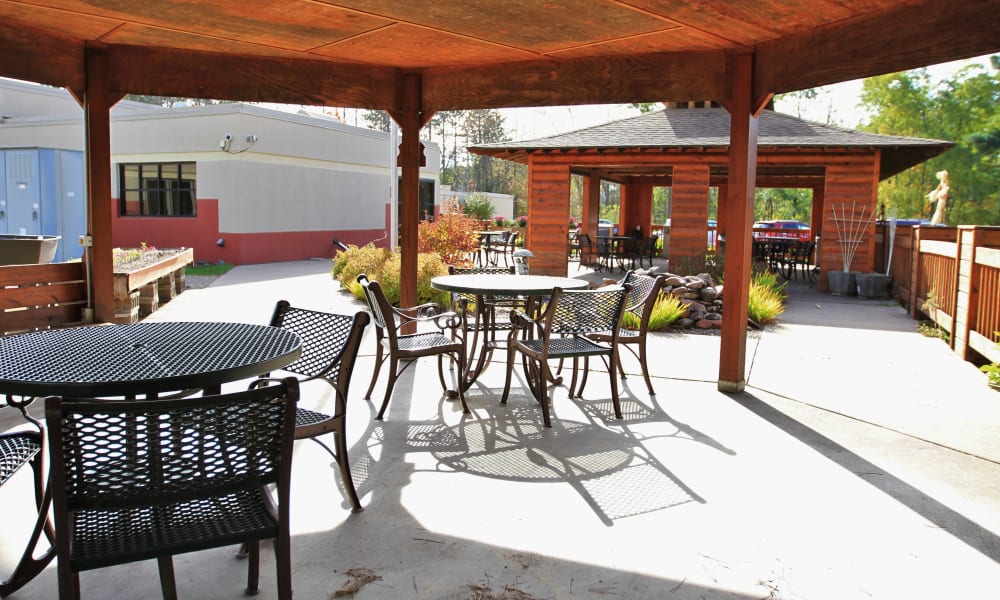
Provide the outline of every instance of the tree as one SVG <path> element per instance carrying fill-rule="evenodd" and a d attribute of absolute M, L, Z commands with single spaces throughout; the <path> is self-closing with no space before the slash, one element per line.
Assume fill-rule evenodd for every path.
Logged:
<path fill-rule="evenodd" d="M 234 101 L 224 100 L 201 99 L 178 97 L 171 97 L 131 94 L 128 94 L 125 99 L 129 100 L 163 107 L 171 107 L 179 103 L 189 106 L 198 106 L 220 104 L 230 104 Z"/>
<path fill-rule="evenodd" d="M 873 117 L 861 128 L 875 133 L 952 140 L 957 145 L 943 154 L 882 182 L 879 187 L 879 198 L 889 213 L 902 218 L 929 218 L 934 207 L 927 204 L 927 194 L 937 186 L 936 172 L 943 170 L 949 171 L 950 187 L 949 207 L 944 220 L 949 224 L 1000 224 L 1000 163 L 997 156 L 997 141 L 1000 137 L 1000 115 L 996 108 L 1000 102 L 1000 79 L 996 70 L 987 73 L 981 65 L 969 65 L 952 78 L 935 84 L 924 69 L 869 78 L 863 82 L 861 102 Z"/>
<path fill-rule="evenodd" d="M 371 129 L 388 133 L 390 130 L 390 117 L 386 111 L 378 110 L 366 110 L 362 117 L 369 129 Z"/>

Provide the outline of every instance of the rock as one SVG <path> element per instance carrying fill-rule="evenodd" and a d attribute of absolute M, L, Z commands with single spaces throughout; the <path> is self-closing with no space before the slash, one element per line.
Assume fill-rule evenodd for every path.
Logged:
<path fill-rule="evenodd" d="M 677 288 L 682 291 L 678 294 L 676 289 L 672 293 L 680 298 L 697 299 L 699 295 L 698 291 L 689 290 L 685 288 Z"/>
<path fill-rule="evenodd" d="M 705 287 L 706 283 L 702 280 L 696 277 L 690 277 L 685 280 L 684 286 L 691 290 L 699 290 Z"/>
<path fill-rule="evenodd" d="M 683 278 L 679 276 L 675 275 L 669 275 L 665 282 L 665 286 L 678 287 L 684 286 L 685 282 Z"/>
<path fill-rule="evenodd" d="M 723 293 L 724 285 L 716 285 L 718 286 L 714 286 L 717 294 L 717 298 L 721 299 L 723 295 Z"/>
<path fill-rule="evenodd" d="M 699 295 L 699 300 L 706 302 L 713 302 L 717 295 L 717 290 L 713 287 L 705 287 L 700 290 Z"/>
<path fill-rule="evenodd" d="M 714 287 L 716 282 L 712 276 L 708 273 L 701 273 L 696 276 L 700 279 L 705 282 L 706 286 Z"/>
<path fill-rule="evenodd" d="M 699 329 L 713 329 L 713 322 L 705 319 L 703 319 L 695 322 L 694 326 Z"/>
<path fill-rule="evenodd" d="M 718 313 L 713 312 L 705 313 L 704 319 L 712 321 L 721 321 L 722 315 Z"/>
<path fill-rule="evenodd" d="M 693 319 L 687 318 L 682 318 L 677 321 L 678 326 L 685 329 L 689 329 L 693 327 L 695 323 Z"/>

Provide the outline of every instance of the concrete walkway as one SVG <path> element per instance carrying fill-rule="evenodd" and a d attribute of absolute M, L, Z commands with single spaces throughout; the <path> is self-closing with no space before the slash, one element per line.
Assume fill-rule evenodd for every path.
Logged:
<path fill-rule="evenodd" d="M 369 330 L 352 386 L 349 431 L 352 464 L 365 512 L 350 514 L 328 457 L 312 443 L 297 444 L 293 488 L 293 574 L 297 598 L 325 599 L 354 588 L 358 599 L 729 598 L 990 598 L 1000 586 L 1000 395 L 987 389 L 982 374 L 950 352 L 942 341 L 917 335 L 915 324 L 892 302 L 830 297 L 802 285 L 792 287 L 787 311 L 778 325 L 750 334 L 747 392 L 728 396 L 716 390 L 719 336 L 662 332 L 651 337 L 655 398 L 648 395 L 629 354 L 622 421 L 612 418 L 607 373 L 592 373 L 584 400 L 570 400 L 564 387 L 555 388 L 552 429 L 542 429 L 539 409 L 516 375 L 509 405 L 498 404 L 504 372 L 501 362 L 490 366 L 468 395 L 473 414 L 464 418 L 455 403 L 442 398 L 433 361 L 421 361 L 400 377 L 385 422 L 372 421 L 376 406 L 362 398 L 373 368 L 374 341 Z M 351 312 L 364 308 L 330 279 L 328 260 L 237 267 L 207 288 L 187 291 L 149 318 L 157 320 L 224 320 L 266 323 L 277 299 L 320 310 Z M 245 566 L 224 549 L 177 557 L 175 563 L 182 598 L 241 598 Z M 155 563 L 143 563 L 82 574 L 84 598 L 157 598 Z M 25 520 L 8 512 L 0 554 L 0 570 L 13 565 Z M 13 598 L 55 598 L 53 567 Z M 18 475 L 3 490 L 5 507 L 30 496 L 30 476 Z M 272 554 L 262 551 L 261 598 L 275 597 Z M 372 398 L 382 398 L 384 373 Z"/>

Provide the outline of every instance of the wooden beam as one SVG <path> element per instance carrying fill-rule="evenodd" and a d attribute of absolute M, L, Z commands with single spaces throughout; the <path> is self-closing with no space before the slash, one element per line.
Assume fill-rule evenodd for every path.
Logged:
<path fill-rule="evenodd" d="M 13 78 L 61 87 L 81 88 L 85 85 L 84 46 L 83 40 L 35 28 L 13 21 L 0 21 L 0 72 L 0 76 Z"/>
<path fill-rule="evenodd" d="M 425 106 L 438 110 L 640 102 L 721 97 L 724 92 L 725 54 L 720 51 L 661 53 L 562 60 L 526 61 L 487 66 L 430 68 L 424 71 L 423 98 Z"/>
<path fill-rule="evenodd" d="M 419 202 L 419 175 L 422 152 L 419 136 L 422 120 L 420 100 L 420 90 L 421 82 L 419 74 L 409 73 L 403 76 L 399 89 L 401 93 L 397 105 L 401 108 L 390 113 L 401 129 L 401 140 L 399 158 L 402 169 L 400 190 L 402 205 L 399 221 L 401 229 L 400 249 L 401 253 L 400 298 L 400 307 L 411 307 L 419 304 L 417 293 Z M 416 330 L 411 328 L 410 333 Z"/>
<path fill-rule="evenodd" d="M 94 241 L 89 251 L 89 281 L 94 318 L 98 322 L 112 322 L 115 315 L 112 240 L 113 209 L 112 202 L 111 173 L 110 110 L 115 100 L 109 89 L 109 66 L 105 47 L 101 43 L 88 44 L 86 52 L 86 84 L 84 88 L 84 115 L 87 199 L 87 231 Z"/>
<path fill-rule="evenodd" d="M 111 69 L 113 90 L 139 94 L 319 105 L 347 106 L 390 110 L 397 107 L 399 73 L 398 69 L 356 64 L 335 63 L 330 61 L 254 56 L 187 50 L 108 44 L 109 65 Z"/>
<path fill-rule="evenodd" d="M 756 45 L 753 95 L 760 96 L 769 92 L 787 92 L 986 54 L 1000 50 L 1000 13 L 994 0 L 968 0 L 961 2 L 927 0 L 900 6 L 860 18 L 840 21 L 801 35 L 783 37 Z"/>
<path fill-rule="evenodd" d="M 752 226 L 754 211 L 754 183 L 756 175 L 757 145 L 759 119 L 752 114 L 753 56 L 747 53 L 733 54 L 728 75 L 731 83 L 730 94 L 726 101 L 731 113 L 728 196 L 725 201 L 727 238 L 724 271 L 725 289 L 718 387 L 719 391 L 730 393 L 741 392 L 745 387 L 745 373 L 748 303 L 751 263 Z"/>

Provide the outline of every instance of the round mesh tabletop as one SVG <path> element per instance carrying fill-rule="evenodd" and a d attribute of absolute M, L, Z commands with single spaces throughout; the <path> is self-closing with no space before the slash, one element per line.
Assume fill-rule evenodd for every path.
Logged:
<path fill-rule="evenodd" d="M 279 328 L 251 324 L 207 322 L 155 322 L 118 325 L 102 325 L 50 330 L 0 337 L 0 393 L 31 396 L 58 395 L 78 397 L 152 394 L 194 388 L 214 386 L 276 370 L 296 360 L 300 353 L 300 341 L 297 335 Z"/>
<path fill-rule="evenodd" d="M 566 289 L 585 289 L 590 285 L 586 280 L 563 277 L 540 275 L 499 276 L 490 274 L 461 274 L 440 276 L 432 278 L 431 285 L 437 289 L 450 292 L 489 295 L 511 295 L 534 296 L 551 294 L 555 287 Z"/>

